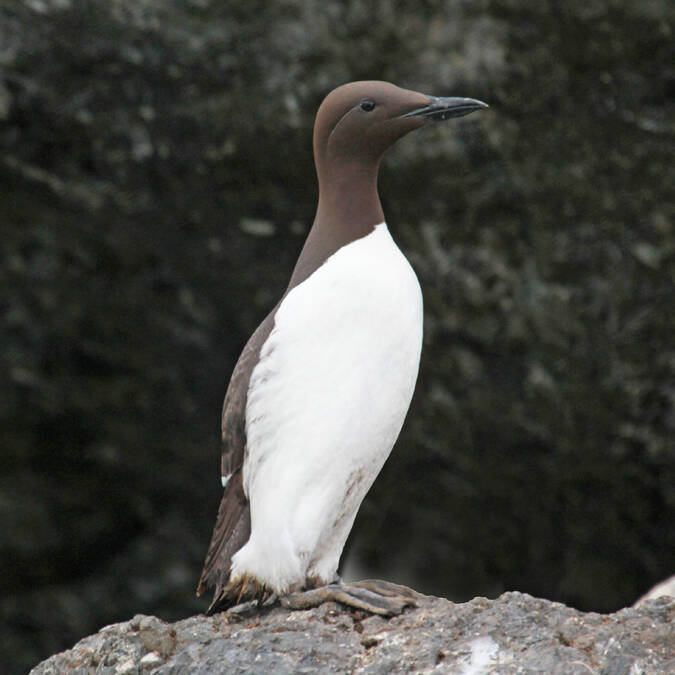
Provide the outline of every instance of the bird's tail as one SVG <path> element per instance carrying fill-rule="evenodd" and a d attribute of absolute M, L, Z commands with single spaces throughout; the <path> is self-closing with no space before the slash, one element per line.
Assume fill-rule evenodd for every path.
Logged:
<path fill-rule="evenodd" d="M 238 481 L 230 481 L 222 497 L 214 530 L 196 592 L 199 597 L 209 588 L 215 588 L 214 600 L 209 608 L 208 613 L 212 613 L 218 609 L 238 603 L 239 592 L 235 593 L 234 588 L 230 581 L 231 561 L 233 556 L 250 538 L 250 508 L 242 490 L 238 489 Z M 247 594 L 248 588 L 244 588 L 241 595 Z"/>

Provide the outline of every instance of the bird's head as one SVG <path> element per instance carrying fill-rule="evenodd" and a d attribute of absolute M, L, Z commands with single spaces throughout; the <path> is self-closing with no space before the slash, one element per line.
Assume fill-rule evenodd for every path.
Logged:
<path fill-rule="evenodd" d="M 330 92 L 321 105 L 317 113 L 314 130 L 314 152 L 320 174 L 327 166 L 350 164 L 376 166 L 386 150 L 400 138 L 412 131 L 428 124 L 466 115 L 488 107 L 484 102 L 469 98 L 447 97 L 435 97 L 404 89 L 390 83 L 379 81 L 360 81 L 343 85 Z"/>

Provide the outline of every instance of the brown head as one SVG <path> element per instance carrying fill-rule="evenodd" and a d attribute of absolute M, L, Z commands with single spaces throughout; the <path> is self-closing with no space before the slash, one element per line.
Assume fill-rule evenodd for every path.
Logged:
<path fill-rule="evenodd" d="M 377 178 L 380 161 L 387 149 L 409 132 L 431 123 L 465 115 L 489 106 L 472 98 L 439 98 L 404 89 L 383 81 L 361 81 L 343 85 L 329 93 L 320 106 L 315 119 L 313 146 L 319 186 L 319 202 L 314 223 L 292 276 L 289 288 L 300 283 L 340 247 L 371 232 L 384 218 L 377 191 Z"/>

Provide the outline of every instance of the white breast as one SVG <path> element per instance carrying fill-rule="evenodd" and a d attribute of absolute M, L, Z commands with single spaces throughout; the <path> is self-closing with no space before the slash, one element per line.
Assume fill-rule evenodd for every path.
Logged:
<path fill-rule="evenodd" d="M 244 486 L 251 503 L 252 538 L 233 558 L 232 579 L 248 572 L 283 594 L 291 586 L 303 584 L 308 576 L 330 581 L 336 572 L 339 557 L 361 501 L 384 463 L 399 433 L 408 408 L 418 372 L 422 335 L 422 299 L 417 277 L 391 237 L 385 224 L 380 225 L 369 235 L 342 248 L 305 281 L 289 292 L 276 313 L 274 327 L 264 346 L 250 382 L 246 412 L 247 452 L 244 467 Z"/>

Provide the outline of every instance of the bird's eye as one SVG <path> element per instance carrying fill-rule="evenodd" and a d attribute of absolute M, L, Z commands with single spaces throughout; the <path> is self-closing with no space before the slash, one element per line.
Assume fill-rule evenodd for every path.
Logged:
<path fill-rule="evenodd" d="M 365 99 L 360 102 L 360 106 L 362 110 L 368 112 L 372 111 L 375 107 L 376 105 L 374 101 L 370 99 Z"/>

